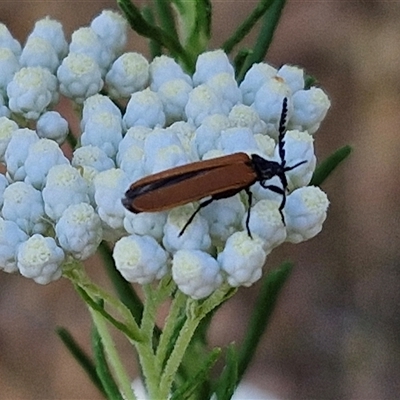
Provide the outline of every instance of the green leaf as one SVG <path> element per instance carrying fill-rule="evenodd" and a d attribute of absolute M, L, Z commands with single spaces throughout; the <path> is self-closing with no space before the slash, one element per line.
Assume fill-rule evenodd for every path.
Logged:
<path fill-rule="evenodd" d="M 349 156 L 352 151 L 351 146 L 347 145 L 337 150 L 327 158 L 323 162 L 319 164 L 314 172 L 313 176 L 311 180 L 310 185 L 315 186 L 320 186 L 327 178 L 338 166 L 341 163 Z"/>
<path fill-rule="evenodd" d="M 79 345 L 67 329 L 62 327 L 57 327 L 56 332 L 73 357 L 77 360 L 78 364 L 81 366 L 97 389 L 102 393 L 106 399 L 107 394 L 97 373 L 96 368 L 94 363 L 89 356 Z"/>
<path fill-rule="evenodd" d="M 230 400 L 237 386 L 238 382 L 238 354 L 235 346 L 233 343 L 228 346 L 227 350 L 226 359 L 225 365 L 221 375 L 216 385 L 215 392 L 218 400 Z"/>
<path fill-rule="evenodd" d="M 117 3 L 120 7 L 132 29 L 142 36 L 153 40 L 159 43 L 163 47 L 167 49 L 175 59 L 181 61 L 186 69 L 190 71 L 194 70 L 194 60 L 186 52 L 179 42 L 169 33 L 157 26 L 148 22 L 143 16 L 138 8 L 133 4 L 131 0 L 117 0 Z"/>
<path fill-rule="evenodd" d="M 195 390 L 207 380 L 209 376 L 211 368 L 214 366 L 219 357 L 221 353 L 221 349 L 217 348 L 214 348 L 211 353 L 198 369 L 196 373 L 190 377 L 187 381 L 176 390 L 171 397 L 171 400 L 180 400 L 189 399 L 195 392 Z M 210 398 L 209 397 L 201 397 L 204 398 Z"/>
<path fill-rule="evenodd" d="M 222 48 L 228 55 L 235 46 L 243 40 L 243 38 L 247 36 L 259 20 L 267 11 L 273 2 L 275 0 L 260 0 L 256 7 L 253 10 L 235 31 L 230 38 L 226 40 L 224 44 L 223 43 Z"/>
<path fill-rule="evenodd" d="M 136 322 L 140 324 L 143 312 L 143 306 L 142 302 L 132 287 L 132 285 L 124 279 L 118 270 L 116 269 L 114 261 L 112 256 L 112 252 L 107 243 L 103 241 L 99 246 L 98 250 L 103 260 L 106 271 L 110 279 L 119 298 L 122 302 L 130 311 Z"/>
<path fill-rule="evenodd" d="M 212 8 L 210 0 L 197 0 L 195 3 L 195 16 L 189 37 L 187 43 L 185 47 L 187 52 L 191 54 L 194 59 L 196 59 L 200 53 L 204 52 L 207 47 L 211 34 L 211 10 Z"/>
<path fill-rule="evenodd" d="M 280 268 L 269 273 L 263 280 L 262 287 L 253 311 L 245 338 L 240 348 L 238 366 L 238 383 L 243 376 L 249 364 L 252 359 L 262 336 L 265 331 L 276 304 L 279 295 L 285 283 L 290 275 L 293 265 L 286 261 Z"/>
<path fill-rule="evenodd" d="M 155 0 L 155 4 L 161 27 L 173 37 L 177 41 L 179 40 L 176 27 L 175 22 L 174 14 L 169 1 L 163 0 Z"/>
<path fill-rule="evenodd" d="M 143 340 L 137 332 L 132 332 L 127 325 L 121 322 L 116 319 L 110 314 L 100 305 L 90 297 L 90 296 L 82 286 L 75 286 L 76 290 L 88 306 L 92 308 L 93 310 L 98 312 L 108 321 L 118 329 L 118 330 L 122 332 L 130 339 L 137 342 L 141 342 Z"/>
<path fill-rule="evenodd" d="M 149 39 L 149 47 L 151 59 L 153 59 L 158 56 L 162 56 L 162 49 L 161 44 L 151 39 Z M 144 19 L 150 24 L 154 24 L 155 20 L 153 12 L 151 8 L 147 6 L 145 6 L 142 11 Z"/>
<path fill-rule="evenodd" d="M 108 399 L 113 400 L 123 400 L 123 396 L 122 396 L 114 379 L 109 368 L 105 354 L 104 347 L 97 329 L 94 326 L 92 329 L 92 344 L 94 355 L 96 362 L 96 371 L 98 376 L 101 381 L 104 390 L 107 394 Z"/>
<path fill-rule="evenodd" d="M 246 59 L 241 70 L 240 71 L 237 76 L 238 82 L 241 82 L 248 70 L 255 63 L 263 62 L 273 38 L 273 36 L 279 22 L 286 0 L 274 0 L 270 6 L 267 13 L 265 13 L 259 34 L 252 51 Z"/>

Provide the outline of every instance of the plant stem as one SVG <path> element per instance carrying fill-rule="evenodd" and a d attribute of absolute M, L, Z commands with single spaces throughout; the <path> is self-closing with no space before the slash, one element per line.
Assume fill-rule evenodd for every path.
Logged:
<path fill-rule="evenodd" d="M 99 313 L 90 308 L 89 308 L 92 318 L 102 340 L 107 357 L 112 367 L 121 388 L 123 392 L 124 398 L 128 400 L 136 400 L 136 397 L 132 389 L 131 384 L 131 380 L 127 374 L 120 360 L 114 343 L 108 331 L 105 320 L 103 318 Z"/>

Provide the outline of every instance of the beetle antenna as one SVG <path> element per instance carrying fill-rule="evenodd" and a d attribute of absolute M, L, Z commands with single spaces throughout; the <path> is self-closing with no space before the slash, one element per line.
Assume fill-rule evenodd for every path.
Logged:
<path fill-rule="evenodd" d="M 281 166 L 283 166 L 284 167 L 286 162 L 285 157 L 285 151 L 284 147 L 285 143 L 284 141 L 284 137 L 286 130 L 286 126 L 288 110 L 288 100 L 286 96 L 283 100 L 282 110 L 279 125 L 279 131 L 278 142 L 279 154 L 281 161 Z"/>

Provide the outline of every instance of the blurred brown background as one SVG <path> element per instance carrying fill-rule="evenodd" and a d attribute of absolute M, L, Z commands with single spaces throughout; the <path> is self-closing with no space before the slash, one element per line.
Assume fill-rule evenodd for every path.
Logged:
<path fill-rule="evenodd" d="M 296 267 L 282 295 L 271 326 L 265 336 L 247 379 L 282 399 L 396 399 L 400 392 L 400 204 L 399 200 L 400 130 L 400 3 L 376 1 L 315 1 L 289 0 L 267 60 L 277 66 L 286 63 L 301 65 L 316 78 L 331 97 L 332 107 L 317 136 L 317 155 L 321 160 L 343 144 L 350 144 L 355 148 L 351 158 L 335 172 L 323 188 L 329 195 L 331 206 L 323 232 L 311 241 L 296 246 L 287 245 L 270 255 L 267 268 L 273 268 L 286 258 L 295 261 Z M 87 311 L 65 279 L 44 287 L 21 277 L 0 273 L 0 399 L 96 399 L 100 396 L 65 349 L 53 331 L 57 325 L 67 326 L 83 345 L 88 346 L 89 317 Z M 0 5 L 0 19 L 22 43 L 38 18 L 49 15 L 63 22 L 68 37 L 75 28 L 88 24 L 103 8 L 116 8 L 113 1 L 2 1 Z M 222 345 L 234 340 L 240 343 L 249 311 L 259 290 L 256 286 L 244 289 L 221 310 L 212 328 L 211 339 L 214 344 Z M 256 3 L 252 1 L 214 0 L 213 47 L 218 47 Z M 146 53 L 146 42 L 132 34 L 128 48 Z M 104 283 L 102 271 L 94 259 L 89 268 Z M 130 349 L 124 341 L 120 347 L 130 356 Z M 134 362 L 131 356 L 131 370 L 134 375 Z"/>

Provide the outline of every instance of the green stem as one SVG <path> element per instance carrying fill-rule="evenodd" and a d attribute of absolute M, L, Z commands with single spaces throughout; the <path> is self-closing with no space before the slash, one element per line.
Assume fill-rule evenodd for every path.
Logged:
<path fill-rule="evenodd" d="M 197 327 L 201 320 L 202 319 L 198 317 L 193 319 L 192 318 L 188 318 L 182 328 L 179 335 L 174 348 L 165 366 L 161 379 L 159 386 L 160 390 L 158 394 L 160 399 L 167 399 L 170 393 L 171 386 L 174 379 L 176 373 L 180 365 L 185 354 L 187 348 L 190 342 Z"/>
<path fill-rule="evenodd" d="M 280 19 L 286 0 L 274 0 L 270 5 L 268 12 L 264 15 L 262 27 L 261 28 L 258 37 L 252 50 L 249 54 L 237 76 L 237 81 L 241 82 L 249 68 L 255 63 L 262 62 L 265 57 L 273 38 L 274 33 Z"/>
<path fill-rule="evenodd" d="M 257 22 L 264 14 L 268 9 L 274 0 L 261 0 L 253 10 L 249 16 L 241 24 L 230 38 L 222 45 L 222 48 L 228 55 L 232 50 L 251 30 Z"/>
<path fill-rule="evenodd" d="M 185 303 L 187 298 L 182 292 L 178 291 L 171 305 L 164 327 L 163 331 L 160 338 L 159 344 L 157 348 L 156 356 L 159 364 L 163 365 L 170 346 L 171 341 L 176 328 L 177 321 L 184 308 Z"/>
<path fill-rule="evenodd" d="M 160 28 L 147 22 L 138 9 L 130 0 L 117 0 L 117 3 L 125 15 L 126 18 L 131 27 L 140 35 L 159 42 L 162 46 L 169 50 L 173 57 L 179 60 L 181 60 L 187 70 L 193 70 L 194 66 L 194 62 L 177 40 L 167 32 Z"/>
<path fill-rule="evenodd" d="M 110 316 L 109 320 L 116 323 L 115 325 L 121 330 L 119 326 L 123 327 L 122 331 L 132 340 L 137 341 L 143 340 L 140 330 L 129 309 L 120 301 L 101 288 L 90 281 L 84 271 L 82 264 L 79 262 L 72 262 L 64 266 L 63 275 L 71 280 L 79 294 L 90 307 L 101 313 L 97 301 L 102 300 L 105 304 L 110 306 L 112 310 L 118 312 L 122 318 L 122 322 L 117 320 L 104 310 L 103 313 L 103 318 L 106 314 Z"/>
<path fill-rule="evenodd" d="M 100 336 L 108 359 L 112 367 L 115 374 L 117 380 L 123 392 L 125 399 L 130 400 L 136 400 L 136 397 L 132 389 L 131 384 L 131 380 L 127 374 L 118 355 L 115 345 L 109 333 L 104 319 L 101 314 L 89 308 L 92 318 Z"/>

